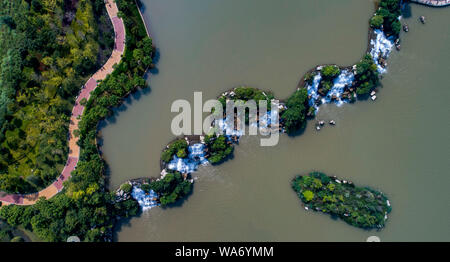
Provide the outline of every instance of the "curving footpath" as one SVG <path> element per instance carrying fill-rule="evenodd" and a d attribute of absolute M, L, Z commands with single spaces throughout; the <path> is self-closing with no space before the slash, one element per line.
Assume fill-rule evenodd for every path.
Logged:
<path fill-rule="evenodd" d="M 450 5 L 450 0 L 411 0 L 409 1 L 425 5 L 436 7 L 442 7 Z"/>
<path fill-rule="evenodd" d="M 122 55 L 125 49 L 125 27 L 122 19 L 117 16 L 118 10 L 116 3 L 112 0 L 105 0 L 105 3 L 108 15 L 112 22 L 115 34 L 115 45 L 111 56 L 99 71 L 97 71 L 84 85 L 77 98 L 71 114 L 69 128 L 69 137 L 68 141 L 69 147 L 69 155 L 65 166 L 61 174 L 56 181 L 44 189 L 36 193 L 30 194 L 4 194 L 0 193 L 0 201 L 4 205 L 14 204 L 19 205 L 31 205 L 36 203 L 39 198 L 43 197 L 48 199 L 54 196 L 63 189 L 63 183 L 69 179 L 72 171 L 74 171 L 78 162 L 80 153 L 80 148 L 77 144 L 79 138 L 74 135 L 74 131 L 78 129 L 79 117 L 83 114 L 84 106 L 80 105 L 80 101 L 84 98 L 89 99 L 91 92 L 98 86 L 97 82 L 104 79 L 109 74 L 113 71 L 113 66 L 119 63 Z"/>

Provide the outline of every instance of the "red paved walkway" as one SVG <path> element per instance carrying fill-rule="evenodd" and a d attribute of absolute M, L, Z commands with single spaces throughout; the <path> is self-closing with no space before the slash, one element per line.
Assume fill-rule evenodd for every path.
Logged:
<path fill-rule="evenodd" d="M 125 29 L 122 18 L 117 17 L 118 10 L 117 6 L 113 0 L 106 0 L 105 2 L 108 14 L 113 24 L 115 35 L 115 47 L 111 56 L 102 68 L 93 75 L 86 83 L 83 87 L 77 99 L 73 108 L 69 126 L 69 155 L 65 166 L 61 174 L 56 181 L 46 188 L 36 193 L 24 195 L 18 194 L 10 194 L 0 193 L 0 201 L 5 205 L 11 204 L 24 205 L 33 205 L 39 198 L 44 197 L 48 199 L 52 197 L 62 190 L 63 186 L 63 182 L 67 181 L 70 177 L 72 171 L 74 171 L 78 162 L 80 149 L 77 143 L 79 138 L 75 136 L 73 132 L 78 129 L 79 116 L 82 115 L 84 108 L 79 102 L 84 98 L 89 99 L 91 93 L 97 86 L 97 81 L 104 79 L 107 75 L 113 71 L 113 66 L 120 62 L 121 56 L 125 48 Z"/>

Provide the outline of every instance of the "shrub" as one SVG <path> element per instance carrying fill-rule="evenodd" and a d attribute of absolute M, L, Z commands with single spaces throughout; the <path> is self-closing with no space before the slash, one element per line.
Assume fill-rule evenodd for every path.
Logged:
<path fill-rule="evenodd" d="M 126 193 L 130 193 L 132 190 L 132 185 L 128 183 L 125 183 L 121 185 L 120 188 L 120 189 Z"/>
<path fill-rule="evenodd" d="M 143 184 L 142 183 L 141 188 L 144 192 L 149 193 L 152 189 L 152 188 L 151 184 Z"/>
<path fill-rule="evenodd" d="M 383 27 L 383 31 L 388 35 L 393 35 L 398 36 L 401 29 L 401 25 L 398 18 L 401 14 L 400 0 L 381 0 L 379 7 L 380 7 L 377 11 L 375 16 L 371 19 L 370 23 L 373 27 L 377 28 L 381 28 L 381 18 L 384 18 L 382 23 Z"/>
<path fill-rule="evenodd" d="M 373 60 L 371 55 L 367 54 L 356 66 L 356 74 L 355 78 L 356 82 L 357 92 L 358 95 L 366 95 L 370 93 L 379 83 L 379 76 L 376 65 Z"/>
<path fill-rule="evenodd" d="M 383 25 L 384 21 L 384 20 L 383 16 L 379 15 L 376 15 L 371 18 L 370 23 L 371 27 L 375 28 L 379 28 Z"/>
<path fill-rule="evenodd" d="M 20 236 L 16 236 L 12 238 L 10 242 L 24 242 L 24 239 Z"/>
<path fill-rule="evenodd" d="M 292 134 L 298 130 L 305 127 L 306 121 L 306 115 L 308 108 L 308 100 L 307 91 L 305 88 L 301 88 L 294 93 L 286 102 L 287 110 L 283 111 L 280 118 L 283 124 L 285 129 L 288 134 Z"/>
<path fill-rule="evenodd" d="M 176 172 L 166 174 L 164 178 L 158 181 L 154 181 L 149 184 L 149 187 L 159 194 L 161 206 L 166 206 L 174 203 L 178 200 L 184 197 L 190 193 L 192 189 L 192 183 L 184 179 L 180 172 Z"/>
<path fill-rule="evenodd" d="M 205 138 L 205 143 L 208 149 L 209 154 L 208 159 L 209 162 L 214 165 L 217 164 L 221 163 L 227 159 L 228 158 L 232 156 L 234 149 L 233 145 L 227 141 L 226 137 L 223 135 L 218 136 L 217 138 L 215 134 L 211 135 L 207 135 Z"/>
<path fill-rule="evenodd" d="M 336 77 L 340 74 L 340 70 L 338 66 L 334 65 L 329 65 L 322 68 L 321 72 L 323 79 L 330 80 L 334 79 Z"/>
<path fill-rule="evenodd" d="M 306 202 L 307 202 L 311 201 L 314 197 L 314 193 L 311 191 L 309 190 L 307 190 L 302 193 L 304 197 Z"/>
<path fill-rule="evenodd" d="M 178 157 L 183 158 L 187 156 L 188 145 L 185 139 L 179 139 L 175 141 L 168 145 L 168 148 L 164 150 L 161 156 L 162 161 L 166 162 L 167 163 L 171 161 L 172 157 L 176 154 Z"/>

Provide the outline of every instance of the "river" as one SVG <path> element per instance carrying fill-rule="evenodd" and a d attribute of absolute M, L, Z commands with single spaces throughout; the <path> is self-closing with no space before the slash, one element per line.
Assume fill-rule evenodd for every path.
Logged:
<path fill-rule="evenodd" d="M 310 121 L 304 133 L 296 137 L 282 136 L 276 147 L 260 147 L 257 137 L 244 137 L 236 148 L 234 159 L 215 167 L 203 167 L 192 175 L 197 178 L 192 194 L 179 206 L 165 209 L 155 208 L 119 225 L 116 230 L 115 241 L 364 241 L 368 236 L 377 235 L 384 241 L 450 241 L 449 185 L 450 179 L 449 99 L 450 45 L 449 9 L 436 9 L 411 4 L 411 17 L 402 19 L 409 24 L 410 32 L 402 35 L 402 51 L 393 51 L 376 101 L 364 101 L 342 106 L 326 105 L 321 107 L 317 119 L 336 120 L 336 127 L 327 126 L 319 132 L 314 131 L 314 123 Z M 361 58 L 367 47 L 367 22 L 374 11 L 374 1 L 348 0 L 335 1 L 325 0 L 170 0 L 142 0 L 145 7 L 143 14 L 158 50 L 157 70 L 147 79 L 152 91 L 139 92 L 130 97 L 102 127 L 101 150 L 109 166 L 109 187 L 114 189 L 127 179 L 160 175 L 159 161 L 161 149 L 174 138 L 170 131 L 170 123 L 175 114 L 170 112 L 170 104 L 177 99 L 193 100 L 193 91 L 202 91 L 204 100 L 215 98 L 222 92 L 238 85 L 247 85 L 273 91 L 276 97 L 285 98 L 293 92 L 304 73 L 318 64 L 333 63 L 350 66 Z M 303 210 L 300 201 L 290 187 L 290 181 L 297 174 L 317 170 L 353 181 L 357 185 L 368 185 L 388 195 L 393 208 L 385 228 L 380 231 L 367 231 L 352 227 L 327 215 Z M 427 16 L 427 24 L 423 25 L 416 19 L 421 15 Z"/>

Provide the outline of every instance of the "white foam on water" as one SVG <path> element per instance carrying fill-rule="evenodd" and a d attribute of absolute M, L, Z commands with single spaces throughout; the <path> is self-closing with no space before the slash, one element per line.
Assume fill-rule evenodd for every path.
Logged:
<path fill-rule="evenodd" d="M 160 205 L 157 201 L 158 197 L 157 193 L 152 190 L 151 189 L 149 193 L 144 193 L 146 192 L 139 187 L 135 186 L 134 186 L 132 190 L 131 195 L 139 204 L 143 210 L 147 210 Z"/>
<path fill-rule="evenodd" d="M 269 127 L 273 121 L 276 122 L 278 122 L 279 116 L 277 111 L 267 111 L 265 114 L 259 117 L 259 121 L 257 122 L 250 123 L 251 126 L 255 127 L 259 127 L 260 130 L 265 129 Z"/>
<path fill-rule="evenodd" d="M 309 100 L 309 104 L 310 106 L 314 106 L 316 109 L 317 112 L 318 108 L 315 104 L 315 102 L 318 98 L 319 97 L 318 90 L 319 85 L 322 78 L 321 74 L 319 73 L 314 77 L 312 85 L 308 85 L 307 88 L 307 95 L 312 97 Z"/>
<path fill-rule="evenodd" d="M 387 38 L 383 31 L 379 29 L 374 30 L 374 32 L 376 36 L 374 40 L 373 38 L 370 43 L 371 43 L 372 48 L 370 52 L 375 64 L 377 65 L 377 69 L 380 74 L 383 74 L 387 72 L 387 70 L 381 66 L 381 65 L 378 61 L 379 56 L 385 59 L 387 59 L 388 58 L 394 46 L 394 42 L 393 37 L 391 37 Z"/>
<path fill-rule="evenodd" d="M 345 100 L 347 99 L 342 99 L 342 92 L 343 94 L 345 88 L 351 86 L 355 76 L 354 75 L 351 71 L 347 70 L 342 70 L 342 71 L 339 76 L 334 79 L 332 88 L 330 90 L 327 95 L 323 100 L 325 103 L 329 103 L 333 102 L 338 106 L 340 106 L 349 101 Z M 331 100 L 334 95 L 337 98 L 333 101 Z"/>
<path fill-rule="evenodd" d="M 332 87 L 326 96 L 321 98 L 322 105 L 323 104 L 334 102 L 337 106 L 341 106 L 345 103 L 349 103 L 347 99 L 342 99 L 342 94 L 346 88 L 351 86 L 355 76 L 352 71 L 347 70 L 342 70 L 342 72 L 334 79 Z M 321 96 L 318 92 L 319 85 L 322 78 L 320 73 L 315 76 L 311 85 L 307 85 L 307 92 L 310 97 L 309 101 L 309 105 L 315 107 L 317 113 L 318 111 L 318 107 L 314 102 Z M 333 95 L 337 98 L 332 101 Z"/>
<path fill-rule="evenodd" d="M 210 162 L 205 158 L 205 151 L 204 153 L 205 144 L 198 143 L 188 147 L 188 156 L 185 158 L 178 158 L 175 154 L 171 160 L 168 165 L 168 169 L 181 172 L 182 173 L 191 173 L 197 170 L 199 165 L 206 165 Z"/>
<path fill-rule="evenodd" d="M 222 119 L 218 121 L 218 125 L 217 128 L 222 131 L 223 131 L 223 133 L 226 137 L 237 136 L 239 137 L 243 135 L 244 130 L 235 130 L 233 124 L 229 124 L 227 120 L 226 119 Z"/>

